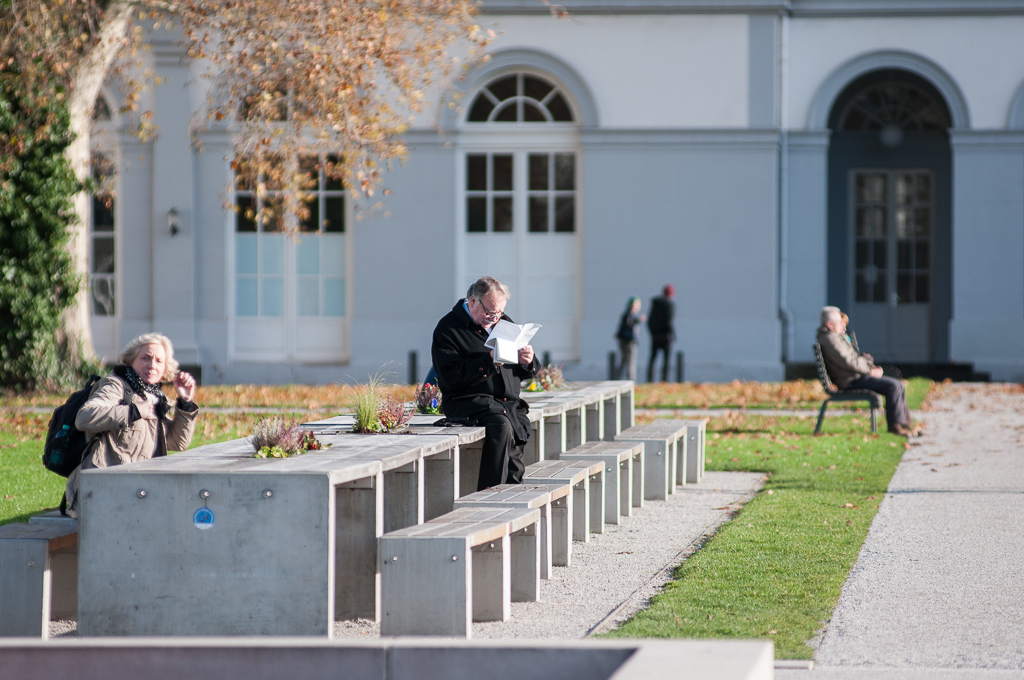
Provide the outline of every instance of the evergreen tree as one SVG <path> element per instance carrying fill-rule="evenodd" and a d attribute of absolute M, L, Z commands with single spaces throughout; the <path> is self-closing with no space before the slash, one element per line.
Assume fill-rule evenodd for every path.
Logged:
<path fill-rule="evenodd" d="M 61 331 L 63 313 L 73 302 L 80 283 L 74 272 L 69 248 L 70 228 L 77 220 L 72 199 L 81 188 L 64 153 L 72 139 L 67 108 L 59 90 L 51 97 L 26 96 L 15 75 L 8 72 L 0 82 L 0 135 L 12 152 L 0 159 L 0 385 L 22 389 L 62 387 L 79 382 L 79 368 L 66 365 L 68 347 Z"/>

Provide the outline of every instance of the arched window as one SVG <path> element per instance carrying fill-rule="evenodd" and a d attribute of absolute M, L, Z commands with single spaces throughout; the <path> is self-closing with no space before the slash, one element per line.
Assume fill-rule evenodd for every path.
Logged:
<path fill-rule="evenodd" d="M 518 73 L 498 78 L 492 81 L 479 92 L 470 109 L 467 122 L 506 122 L 533 123 L 560 122 L 571 123 L 575 121 L 572 112 L 565 98 L 556 86 L 545 79 L 531 74 Z"/>
<path fill-rule="evenodd" d="M 463 208 L 462 233 L 463 253 L 461 290 L 482 275 L 494 275 L 509 286 L 512 292 L 506 311 L 519 323 L 536 322 L 544 327 L 535 344 L 538 353 L 549 352 L 552 361 L 573 360 L 579 356 L 580 262 L 579 158 L 580 150 L 578 118 L 567 94 L 549 77 L 525 71 L 505 72 L 485 82 L 472 99 L 463 125 L 461 199 Z"/>
<path fill-rule="evenodd" d="M 892 75 L 879 80 L 877 74 L 868 74 L 874 82 L 856 83 L 846 91 L 851 92 L 845 102 L 840 102 L 834 113 L 833 129 L 845 131 L 879 131 L 892 126 L 905 130 L 943 132 L 951 127 L 950 116 L 945 103 L 935 89 L 923 82 L 915 82 L 906 76 Z"/>

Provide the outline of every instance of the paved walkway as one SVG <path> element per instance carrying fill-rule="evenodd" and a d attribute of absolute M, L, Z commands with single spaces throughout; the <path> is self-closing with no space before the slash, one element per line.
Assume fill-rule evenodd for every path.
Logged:
<path fill-rule="evenodd" d="M 820 641 L 813 670 L 776 670 L 777 679 L 854 680 L 873 678 L 908 680 L 958 678 L 986 680 L 1024 677 L 1024 403 L 1024 390 L 1015 385 L 943 385 L 943 395 L 923 417 L 927 425 L 924 436 L 914 440 L 894 476 L 856 564 L 842 592 L 840 602 Z"/>

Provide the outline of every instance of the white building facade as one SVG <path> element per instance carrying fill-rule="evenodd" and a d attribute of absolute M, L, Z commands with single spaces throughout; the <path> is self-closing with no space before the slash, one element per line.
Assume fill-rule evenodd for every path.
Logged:
<path fill-rule="evenodd" d="M 783 379 L 787 366 L 809 363 L 821 306 L 834 303 L 848 312 L 862 346 L 879 360 L 907 364 L 967 363 L 999 380 L 1024 380 L 1024 39 L 1024 0 L 672 0 L 564 2 L 571 18 L 555 20 L 538 0 L 486 2 L 480 23 L 496 32 L 489 60 L 458 83 L 459 106 L 447 107 L 449 91 L 406 134 L 410 158 L 384 178 L 390 191 L 384 211 L 362 212 L 340 187 L 320 178 L 316 219 L 297 241 L 237 214 L 254 196 L 233 180 L 227 132 L 205 132 L 198 152 L 189 143 L 187 124 L 207 92 L 172 40 L 154 37 L 151 66 L 168 80 L 151 94 L 158 137 L 144 144 L 127 135 L 116 113 L 97 123 L 96 148 L 112 160 L 117 195 L 110 211 L 96 209 L 93 243 L 94 332 L 99 352 L 110 359 L 131 336 L 153 329 L 169 334 L 183 363 L 201 367 L 204 382 L 306 383 L 361 380 L 382 370 L 404 381 L 411 351 L 418 355 L 420 380 L 428 368 L 431 330 L 476 277 L 496 275 L 513 289 L 508 311 L 516 321 L 543 324 L 533 344 L 574 379 L 604 379 L 618 318 L 632 294 L 647 301 L 669 283 L 676 287 L 676 350 L 684 351 L 686 380 Z M 641 366 L 646 360 L 646 333 L 641 333 Z"/>

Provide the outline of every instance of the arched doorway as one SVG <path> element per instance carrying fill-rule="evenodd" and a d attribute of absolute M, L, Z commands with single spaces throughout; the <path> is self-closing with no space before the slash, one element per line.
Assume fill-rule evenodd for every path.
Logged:
<path fill-rule="evenodd" d="M 847 310 L 861 346 L 881 361 L 915 363 L 948 361 L 948 328 L 951 310 L 951 160 L 948 130 L 951 126 L 950 110 L 936 87 L 918 75 L 897 68 L 870 71 L 851 82 L 836 98 L 828 118 L 832 136 L 829 150 L 828 211 L 828 302 Z"/>

